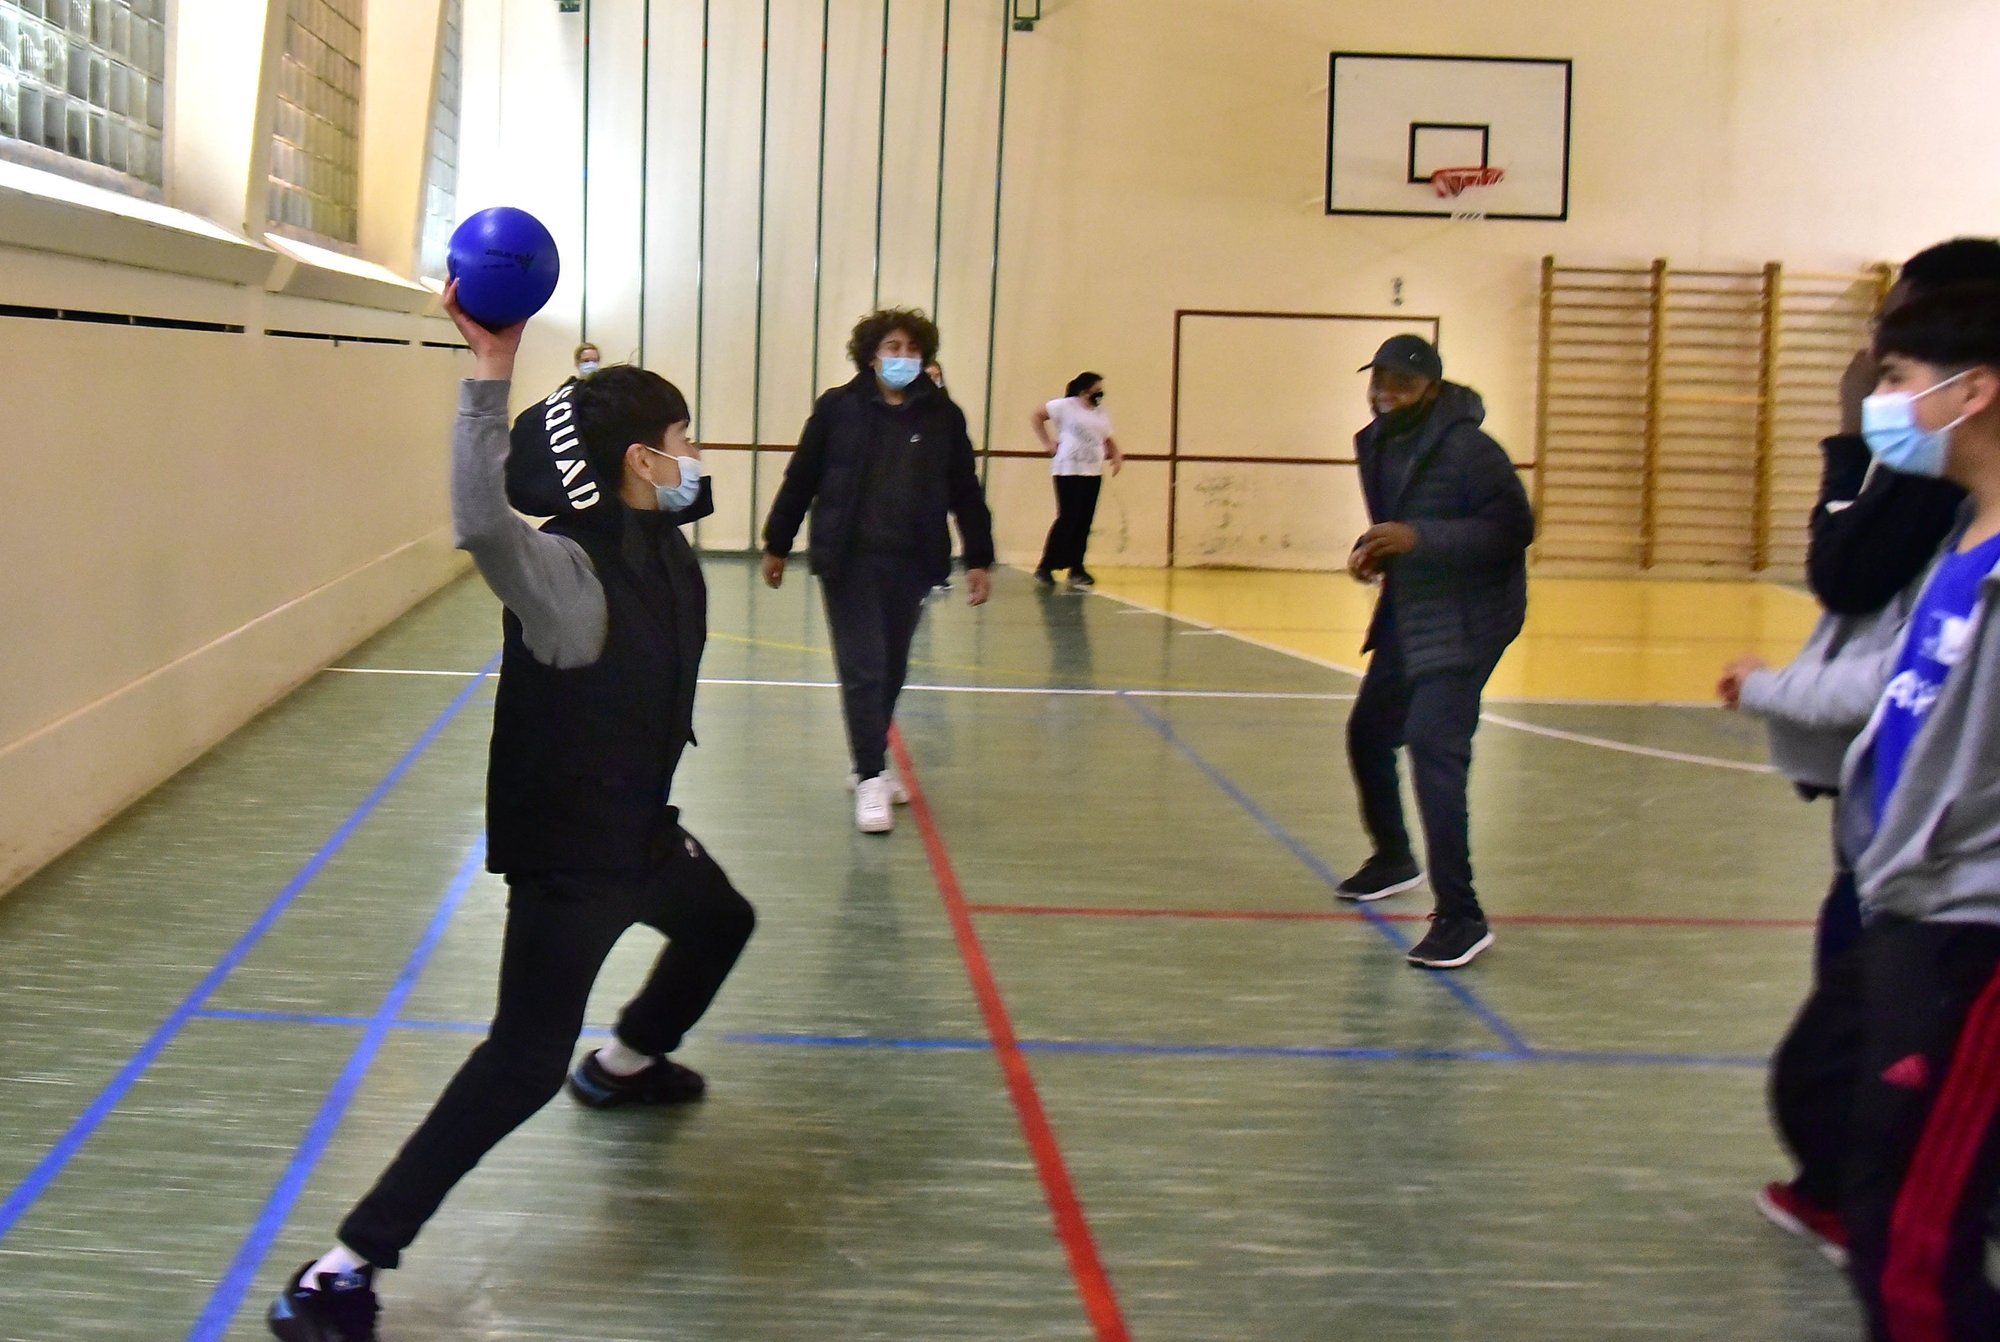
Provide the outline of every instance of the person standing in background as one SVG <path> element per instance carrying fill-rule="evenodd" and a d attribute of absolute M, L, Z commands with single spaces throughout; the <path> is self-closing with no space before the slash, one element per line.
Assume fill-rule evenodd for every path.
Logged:
<path fill-rule="evenodd" d="M 593 343 L 585 342 L 578 345 L 573 353 L 573 363 L 576 377 L 580 379 L 587 378 L 595 374 L 602 367 L 602 357 L 599 348 Z"/>
<path fill-rule="evenodd" d="M 1064 397 L 1037 407 L 1030 420 L 1045 452 L 1054 458 L 1052 467 L 1058 514 L 1050 529 L 1034 578 L 1045 587 L 1054 586 L 1054 571 L 1066 568 L 1072 586 L 1087 588 L 1095 584 L 1084 563 L 1107 460 L 1114 476 L 1122 469 L 1123 455 L 1114 439 L 1110 419 L 1102 408 L 1105 392 L 1100 374 L 1085 371 L 1070 381 Z"/>

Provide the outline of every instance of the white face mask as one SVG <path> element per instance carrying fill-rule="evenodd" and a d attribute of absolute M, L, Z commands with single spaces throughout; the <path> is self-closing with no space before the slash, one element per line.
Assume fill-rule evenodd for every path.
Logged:
<path fill-rule="evenodd" d="M 596 373 L 602 364 L 597 360 L 582 360 L 577 365 L 577 372 L 580 377 L 588 378 Z"/>
<path fill-rule="evenodd" d="M 689 457 L 679 457 L 669 453 L 648 447 L 644 449 L 675 462 L 680 471 L 679 483 L 672 485 L 654 484 L 659 509 L 663 512 L 680 512 L 693 505 L 699 499 L 702 470 L 700 459 Z"/>

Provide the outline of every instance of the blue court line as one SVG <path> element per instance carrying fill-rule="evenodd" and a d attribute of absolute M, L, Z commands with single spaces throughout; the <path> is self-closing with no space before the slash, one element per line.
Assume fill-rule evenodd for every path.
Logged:
<path fill-rule="evenodd" d="M 158 1027 L 149 1038 L 0 1205 L 0 1242 L 6 1238 L 175 1038 L 302 893 L 325 868 L 478 691 L 500 661 L 498 654 L 467 684 L 274 899 L 254 923 Z"/>
<path fill-rule="evenodd" d="M 907 1050 L 955 1052 L 959 1051 L 976 1052 L 991 1049 L 990 1041 L 984 1039 L 938 1038 L 882 1038 L 866 1036 L 769 1033 L 729 1033 L 718 1036 L 721 1042 L 735 1045 Z"/>
<path fill-rule="evenodd" d="M 1769 1060 L 1763 1055 L 1670 1053 L 1532 1049 L 1528 1051 L 1346 1046 L 1183 1044 L 1112 1041 L 1022 1039 L 1018 1046 L 1027 1053 L 1303 1060 L 1378 1061 L 1456 1061 L 1604 1066 L 1764 1068 Z M 719 1033 L 715 1041 L 728 1045 L 950 1052 L 974 1052 L 990 1050 L 990 1041 L 972 1039 L 768 1033 Z M 200 1012 L 199 1019 L 327 1027 L 365 1028 L 374 1024 L 369 1018 L 284 1012 L 220 1011 Z M 389 1028 L 400 1031 L 483 1034 L 487 1028 L 483 1023 L 427 1020 L 395 1020 Z M 590 1030 L 585 1036 L 604 1037 L 609 1031 Z"/>
<path fill-rule="evenodd" d="M 1158 734 L 1212 780 L 1254 820 L 1333 891 L 1342 879 L 1330 870 L 1323 860 L 1260 806 L 1245 791 L 1180 737 L 1169 721 L 1122 691 L 1118 697 Z M 1438 985 L 1444 988 L 1516 1054 L 1527 1055 L 1534 1051 L 1531 1045 L 1457 977 L 1448 972 L 1426 971 Z M 1412 943 L 1391 923 L 1366 904 L 1356 906 L 1369 925 L 1401 951 L 1407 951 Z"/>
<path fill-rule="evenodd" d="M 328 1093 L 230 1265 L 188 1335 L 188 1342 L 216 1342 L 228 1329 L 300 1195 L 354 1099 L 460 903 L 484 864 L 485 844 L 483 836 L 474 843 L 454 877 L 429 924 L 353 1050 L 346 1065 Z"/>
<path fill-rule="evenodd" d="M 1769 1060 L 1764 1056 L 1597 1052 L 1584 1050 L 1489 1050 L 1277 1045 L 1190 1045 L 1038 1040 L 1022 1040 L 1019 1045 L 1024 1052 L 1054 1054 L 1160 1055 L 1165 1056 L 1293 1060 L 1493 1062 L 1507 1064 L 1557 1064 L 1586 1066 L 1766 1068 Z"/>

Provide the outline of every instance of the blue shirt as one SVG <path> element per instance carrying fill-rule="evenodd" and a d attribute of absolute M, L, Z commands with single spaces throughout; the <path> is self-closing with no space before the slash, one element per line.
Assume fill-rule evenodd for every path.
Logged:
<path fill-rule="evenodd" d="M 1907 756 L 1951 672 L 1970 649 L 1982 582 L 2000 561 L 2000 535 L 1968 552 L 1946 555 L 1921 594 L 1894 675 L 1885 690 L 1875 742 L 1875 819 L 1879 826 L 1902 775 Z"/>

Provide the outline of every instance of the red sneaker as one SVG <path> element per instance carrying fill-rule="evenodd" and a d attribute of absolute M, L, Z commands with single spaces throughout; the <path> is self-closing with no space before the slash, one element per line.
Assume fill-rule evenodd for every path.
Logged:
<path fill-rule="evenodd" d="M 1774 1224 L 1811 1244 L 1832 1263 L 1844 1268 L 1848 1261 L 1848 1235 L 1840 1214 L 1799 1194 L 1792 1183 L 1773 1182 L 1763 1187 L 1756 1200 L 1761 1213 Z"/>

